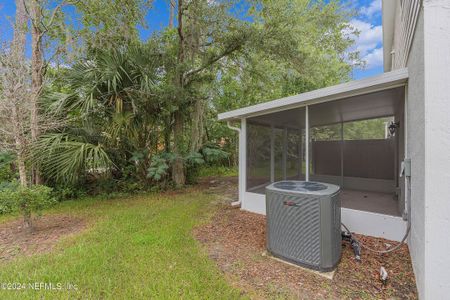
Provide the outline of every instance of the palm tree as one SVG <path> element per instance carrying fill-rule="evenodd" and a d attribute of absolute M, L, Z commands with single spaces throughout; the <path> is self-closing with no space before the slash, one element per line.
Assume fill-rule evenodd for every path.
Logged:
<path fill-rule="evenodd" d="M 125 50 L 115 49 L 104 51 L 95 51 L 90 59 L 82 60 L 63 72 L 58 91 L 48 92 L 45 96 L 50 111 L 56 115 L 65 118 L 67 124 L 57 131 L 47 133 L 41 136 L 33 147 L 33 160 L 39 165 L 47 179 L 57 182 L 73 184 L 89 173 L 110 174 L 112 170 L 120 171 L 122 166 L 130 163 L 130 159 L 134 152 L 157 145 L 158 136 L 156 132 L 160 121 L 161 104 L 153 91 L 157 88 L 158 61 L 155 57 L 154 50 L 149 46 L 134 46 Z"/>

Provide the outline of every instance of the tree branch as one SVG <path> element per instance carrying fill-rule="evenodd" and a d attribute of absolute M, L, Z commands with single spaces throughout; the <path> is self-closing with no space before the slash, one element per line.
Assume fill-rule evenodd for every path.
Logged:
<path fill-rule="evenodd" d="M 232 46 L 228 48 L 218 55 L 210 59 L 205 63 L 201 66 L 195 69 L 193 69 L 185 73 L 185 79 L 200 72 L 204 70 L 218 61 L 227 56 L 238 50 L 242 47 L 244 43 L 240 43 L 242 44 L 237 44 Z"/>

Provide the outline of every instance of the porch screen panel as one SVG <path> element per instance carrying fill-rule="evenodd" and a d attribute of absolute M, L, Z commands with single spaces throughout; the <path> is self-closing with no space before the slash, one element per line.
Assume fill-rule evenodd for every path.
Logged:
<path fill-rule="evenodd" d="M 329 125 L 320 125 L 326 121 L 326 119 L 322 119 L 319 114 L 314 113 L 314 106 L 310 106 L 312 119 L 310 121 L 310 180 L 323 182 L 341 185 L 342 183 L 342 131 L 341 124 L 337 123 Z"/>
<path fill-rule="evenodd" d="M 247 127 L 247 191 L 255 191 L 264 187 L 264 185 L 270 183 L 271 144 L 271 127 L 269 126 L 248 122 Z"/>
<path fill-rule="evenodd" d="M 286 158 L 286 179 L 296 180 L 303 179 L 301 175 L 302 174 L 301 170 L 302 162 L 302 149 L 301 147 L 302 131 L 298 129 L 297 130 L 293 129 L 287 129 L 287 144 L 286 151 L 287 149 Z"/>
<path fill-rule="evenodd" d="M 373 140 L 347 140 L 344 144 L 344 176 L 348 177 L 369 178 L 377 179 L 394 180 L 395 150 L 395 143 L 394 139 L 375 139 Z"/>
<path fill-rule="evenodd" d="M 395 161 L 397 137 L 389 137 L 386 127 L 389 122 L 393 121 L 394 117 L 379 118 L 349 122 L 344 123 L 344 176 L 360 178 L 375 179 L 394 180 L 396 175 L 395 168 L 396 163 Z"/>
<path fill-rule="evenodd" d="M 274 181 L 280 181 L 284 179 L 283 159 L 284 145 L 284 129 L 280 128 L 273 128 L 274 140 Z"/>

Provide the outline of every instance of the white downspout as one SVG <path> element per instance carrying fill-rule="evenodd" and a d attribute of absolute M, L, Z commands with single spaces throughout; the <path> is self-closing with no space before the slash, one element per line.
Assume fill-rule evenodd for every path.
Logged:
<path fill-rule="evenodd" d="M 240 135 L 240 130 L 241 132 L 240 128 L 233 126 L 230 124 L 230 121 L 227 121 L 227 126 L 228 128 L 238 132 Z"/>

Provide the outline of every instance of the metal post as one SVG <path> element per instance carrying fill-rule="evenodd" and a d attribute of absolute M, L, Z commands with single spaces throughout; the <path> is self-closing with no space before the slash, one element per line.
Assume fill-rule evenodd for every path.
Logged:
<path fill-rule="evenodd" d="M 275 181 L 275 133 L 273 125 L 271 126 L 270 143 L 270 181 L 273 182 Z"/>
<path fill-rule="evenodd" d="M 298 155 L 297 174 L 297 179 L 300 179 L 302 174 L 302 163 L 303 157 L 302 159 L 303 150 L 302 135 L 302 131 L 303 130 L 299 129 L 298 137 L 299 137 L 297 141 L 298 145 Z"/>
<path fill-rule="evenodd" d="M 246 190 L 246 184 L 247 176 L 246 172 L 247 168 L 247 125 L 246 120 L 244 117 L 241 121 L 241 126 L 239 138 L 239 201 L 243 204 L 244 197 Z"/>
<path fill-rule="evenodd" d="M 305 169 L 305 181 L 309 181 L 309 170 L 310 166 L 309 157 L 309 148 L 310 144 L 309 137 L 309 106 L 306 106 L 305 109 L 305 155 L 306 156 L 305 159 L 306 164 Z"/>
<path fill-rule="evenodd" d="M 283 180 L 286 180 L 287 178 L 287 128 L 284 128 L 283 133 L 283 150 L 282 157 L 282 168 Z"/>
<path fill-rule="evenodd" d="M 340 154 L 341 158 L 341 164 L 340 162 L 341 168 L 341 188 L 345 187 L 344 186 L 344 128 L 342 120 L 341 123 L 341 133 L 340 131 L 341 139 L 341 148 L 340 146 L 341 152 Z"/>

